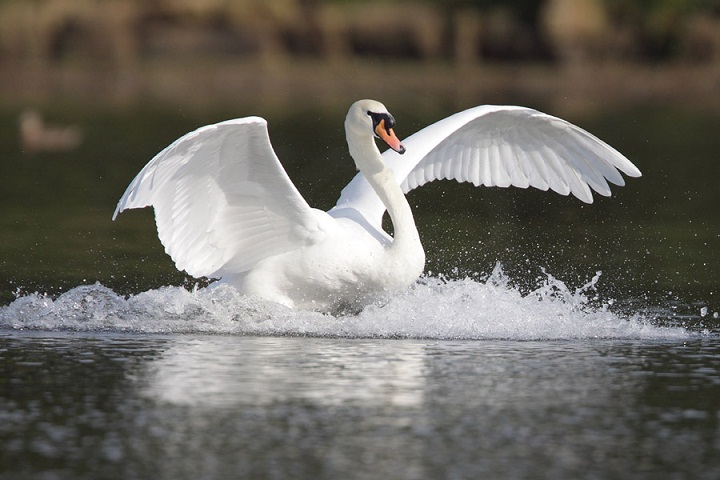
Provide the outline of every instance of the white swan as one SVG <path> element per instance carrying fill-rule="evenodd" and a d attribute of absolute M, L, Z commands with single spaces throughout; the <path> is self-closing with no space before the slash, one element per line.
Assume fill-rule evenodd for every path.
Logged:
<path fill-rule="evenodd" d="M 508 106 L 479 106 L 445 118 L 407 138 L 403 147 L 393 131 L 396 122 L 381 102 L 361 100 L 351 105 L 344 124 L 349 151 L 360 172 L 343 190 L 336 206 L 327 212 L 311 208 L 293 185 L 271 147 L 264 118 L 248 117 L 205 126 L 178 139 L 152 159 L 134 179 L 118 203 L 112 219 L 125 209 L 154 206 L 159 237 L 177 267 L 196 277 L 210 277 L 234 284 L 239 290 L 292 307 L 325 311 L 363 305 L 380 294 L 406 288 L 423 272 L 425 256 L 405 193 L 435 179 L 453 179 L 478 185 L 548 189 L 592 203 L 591 188 L 602 195 L 610 196 L 608 184 L 625 185 L 618 170 L 634 178 L 642 173 L 619 152 L 587 132 L 563 120 L 527 108 Z M 394 225 L 394 238 L 382 230 L 381 221 L 386 208 Z M 381 155 L 373 137 L 381 138 L 392 148 Z"/>

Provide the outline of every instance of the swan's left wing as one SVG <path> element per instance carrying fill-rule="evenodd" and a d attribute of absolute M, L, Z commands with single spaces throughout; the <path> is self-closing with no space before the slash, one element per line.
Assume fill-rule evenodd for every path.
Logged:
<path fill-rule="evenodd" d="M 477 107 L 455 114 L 429 126 L 404 140 L 406 153 L 402 156 L 391 150 L 382 154 L 405 193 L 432 180 L 451 179 L 476 185 L 549 189 L 564 195 L 572 194 L 588 204 L 593 201 L 591 189 L 604 196 L 610 196 L 609 182 L 621 186 L 625 183 L 619 171 L 636 178 L 642 174 L 631 162 L 616 150 L 584 130 L 561 119 L 528 108 L 508 106 L 486 106 Z M 358 174 L 343 191 L 334 210 L 361 215 L 374 225 L 380 225 L 385 208 L 362 176 Z"/>
<path fill-rule="evenodd" d="M 264 258 L 313 243 L 324 236 L 325 214 L 310 208 L 288 177 L 273 150 L 268 136 L 266 120 L 258 117 L 248 117 L 205 126 L 178 139 L 149 162 L 130 184 L 117 206 L 113 218 L 126 209 L 153 206 L 160 240 L 178 268 L 196 276 L 218 277 L 247 270 Z"/>

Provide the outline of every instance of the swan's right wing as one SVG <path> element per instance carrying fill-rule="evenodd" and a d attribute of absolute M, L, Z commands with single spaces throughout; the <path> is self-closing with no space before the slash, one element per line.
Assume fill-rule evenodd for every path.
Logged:
<path fill-rule="evenodd" d="M 218 277 L 247 270 L 264 258 L 313 243 L 324 237 L 324 228 L 329 217 L 323 212 L 311 209 L 292 183 L 273 151 L 268 135 L 266 121 L 258 117 L 248 117 L 205 126 L 180 138 L 153 158 L 133 180 L 118 203 L 113 219 L 125 209 L 153 206 L 160 240 L 178 268 L 196 276 Z"/>
<path fill-rule="evenodd" d="M 564 195 L 572 194 L 588 204 L 593 201 L 591 189 L 606 197 L 610 195 L 609 182 L 622 186 L 624 182 L 621 172 L 634 178 L 642 174 L 631 162 L 616 150 L 586 131 L 561 119 L 525 107 L 484 105 L 463 111 L 432 124 L 403 141 L 407 153 L 401 156 L 390 149 L 382 154 L 405 193 L 433 180 L 449 179 L 476 185 L 548 189 Z M 385 208 L 362 175 L 358 174 L 345 188 L 331 214 L 339 216 L 347 212 L 363 217 L 373 225 L 380 226 Z"/>

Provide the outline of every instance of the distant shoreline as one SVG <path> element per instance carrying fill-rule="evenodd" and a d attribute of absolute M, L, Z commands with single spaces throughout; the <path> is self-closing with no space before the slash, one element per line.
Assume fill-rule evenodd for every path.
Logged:
<path fill-rule="evenodd" d="M 449 106 L 458 107 L 486 103 L 519 103 L 549 107 L 558 112 L 581 112 L 637 105 L 674 105 L 720 112 L 720 70 L 717 66 L 672 64 L 650 65 L 607 63 L 560 66 L 548 64 L 483 64 L 461 67 L 442 62 L 397 62 L 362 60 L 344 62 L 294 61 L 273 63 L 256 61 L 188 63 L 168 61 L 148 63 L 125 69 L 71 63 L 46 66 L 0 64 L 0 102 L 5 106 L 23 106 L 47 103 L 89 103 L 122 106 L 151 102 L 179 105 L 189 108 L 211 108 L 234 103 L 240 106 L 264 105 L 268 108 L 315 106 L 333 108 L 361 97 L 380 98 L 387 102 L 416 102 L 418 107 Z"/>

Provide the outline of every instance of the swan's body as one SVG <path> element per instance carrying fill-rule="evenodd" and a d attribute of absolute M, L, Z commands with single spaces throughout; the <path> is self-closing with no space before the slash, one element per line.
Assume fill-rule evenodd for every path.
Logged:
<path fill-rule="evenodd" d="M 151 160 L 132 182 L 118 204 L 113 218 L 124 209 L 154 206 L 159 237 L 177 267 L 197 277 L 206 276 L 234 284 L 244 293 L 256 295 L 293 307 L 327 310 L 350 305 L 360 306 L 380 294 L 406 288 L 423 272 L 425 256 L 405 193 L 434 179 L 452 179 L 477 185 L 533 187 L 566 195 L 570 193 L 590 204 L 592 200 L 591 188 L 602 195 L 611 195 L 607 182 L 624 185 L 618 169 L 630 177 L 641 176 L 640 171 L 620 153 L 585 131 L 558 118 L 522 107 L 481 106 L 461 112 L 438 122 L 407 138 L 402 147 L 393 132 L 394 120 L 381 103 L 363 99 L 350 107 L 345 123 L 348 148 L 360 172 L 344 189 L 335 207 L 326 212 L 310 208 L 289 179 L 270 145 L 266 121 L 258 117 L 242 118 L 200 128 L 182 137 Z M 394 225 L 394 238 L 383 231 L 381 223 L 386 209 Z M 381 155 L 373 138 L 378 135 L 393 148 Z"/>

